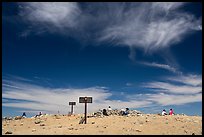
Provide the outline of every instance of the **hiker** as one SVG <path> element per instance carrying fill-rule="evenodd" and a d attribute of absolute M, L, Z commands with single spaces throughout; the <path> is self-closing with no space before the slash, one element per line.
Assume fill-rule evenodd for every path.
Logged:
<path fill-rule="evenodd" d="M 162 112 L 162 116 L 167 115 L 165 108 Z"/>
<path fill-rule="evenodd" d="M 129 113 L 129 108 L 124 109 L 126 110 L 122 109 L 121 110 L 121 114 L 124 115 L 128 115 Z"/>
<path fill-rule="evenodd" d="M 111 110 L 113 109 L 109 106 L 107 110 Z"/>
<path fill-rule="evenodd" d="M 103 115 L 108 116 L 106 109 L 103 109 Z"/>
<path fill-rule="evenodd" d="M 42 114 L 42 112 L 38 112 L 40 113 L 35 116 L 36 117 L 43 115 Z"/>
<path fill-rule="evenodd" d="M 26 118 L 26 114 L 27 113 L 23 112 L 22 117 L 25 118 Z"/>
<path fill-rule="evenodd" d="M 169 114 L 170 115 L 174 115 L 173 109 L 170 109 Z"/>

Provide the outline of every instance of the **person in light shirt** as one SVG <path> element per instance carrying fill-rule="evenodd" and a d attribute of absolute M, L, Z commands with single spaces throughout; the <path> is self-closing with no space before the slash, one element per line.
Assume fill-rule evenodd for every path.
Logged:
<path fill-rule="evenodd" d="M 107 110 L 111 110 L 113 109 L 109 106 Z"/>
<path fill-rule="evenodd" d="M 167 115 L 165 108 L 162 112 L 162 116 Z"/>

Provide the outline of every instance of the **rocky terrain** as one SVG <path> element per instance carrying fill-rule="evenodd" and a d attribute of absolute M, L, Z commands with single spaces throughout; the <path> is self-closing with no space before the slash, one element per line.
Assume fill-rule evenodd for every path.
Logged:
<path fill-rule="evenodd" d="M 84 114 L 72 115 L 71 116 L 65 115 L 41 115 L 40 117 L 24 118 L 19 117 L 11 118 L 6 118 L 2 119 L 2 134 L 5 135 L 202 135 L 202 116 L 193 116 L 181 115 L 177 114 L 175 115 L 171 115 L 161 116 L 157 114 L 144 114 L 138 111 L 131 111 L 127 116 L 121 116 L 117 110 L 114 110 L 107 112 L 109 116 L 105 116 L 99 112 L 92 114 L 88 114 L 87 124 L 78 124 Z"/>

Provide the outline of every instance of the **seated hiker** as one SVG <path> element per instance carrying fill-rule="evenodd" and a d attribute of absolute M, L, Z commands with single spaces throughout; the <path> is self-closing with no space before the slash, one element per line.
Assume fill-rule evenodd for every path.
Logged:
<path fill-rule="evenodd" d="M 109 111 L 113 109 L 109 106 L 107 110 L 109 110 Z"/>
<path fill-rule="evenodd" d="M 103 109 L 103 115 L 108 116 L 106 109 Z"/>
<path fill-rule="evenodd" d="M 170 109 L 169 114 L 170 115 L 174 115 L 173 109 Z"/>
<path fill-rule="evenodd" d="M 129 108 L 125 108 L 127 109 L 121 109 L 121 114 L 124 115 L 128 115 L 129 113 Z"/>
<path fill-rule="evenodd" d="M 42 112 L 38 112 L 40 113 L 35 116 L 36 117 L 43 115 L 42 114 Z"/>
<path fill-rule="evenodd" d="M 162 112 L 162 116 L 167 115 L 165 108 Z"/>
<path fill-rule="evenodd" d="M 25 118 L 26 117 L 26 113 L 24 112 L 23 111 L 22 117 Z"/>

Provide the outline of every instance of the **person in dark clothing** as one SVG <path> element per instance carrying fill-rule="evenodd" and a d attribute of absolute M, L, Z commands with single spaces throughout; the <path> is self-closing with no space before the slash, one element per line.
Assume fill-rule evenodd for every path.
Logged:
<path fill-rule="evenodd" d="M 103 109 L 103 115 L 108 116 L 106 109 Z"/>
<path fill-rule="evenodd" d="M 26 117 L 26 114 L 27 113 L 23 112 L 22 117 Z"/>

